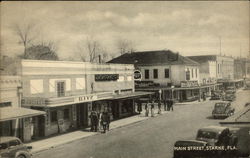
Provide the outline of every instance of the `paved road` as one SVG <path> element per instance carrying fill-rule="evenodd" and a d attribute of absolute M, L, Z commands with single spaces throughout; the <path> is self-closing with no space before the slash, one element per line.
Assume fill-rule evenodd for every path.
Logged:
<path fill-rule="evenodd" d="M 172 148 L 175 141 L 181 139 L 190 139 L 195 138 L 196 131 L 201 127 L 209 125 L 218 125 L 219 119 L 211 119 L 211 112 L 216 101 L 210 101 L 208 102 L 202 102 L 199 104 L 176 106 L 174 112 L 170 112 L 166 114 L 150 119 L 111 131 L 105 134 L 100 134 L 57 147 L 34 155 L 35 158 L 76 158 L 153 158 L 172 158 L 173 149 Z M 238 111 L 247 100 L 249 102 L 250 91 L 240 91 L 237 95 L 237 99 L 233 104 L 236 106 Z"/>

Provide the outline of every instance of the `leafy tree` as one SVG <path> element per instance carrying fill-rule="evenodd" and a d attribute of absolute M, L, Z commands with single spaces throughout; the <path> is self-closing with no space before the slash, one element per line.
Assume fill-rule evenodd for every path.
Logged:
<path fill-rule="evenodd" d="M 57 54 L 53 48 L 53 44 L 51 43 L 47 44 L 47 45 L 45 44 L 33 45 L 30 47 L 26 49 L 26 54 L 25 52 L 22 56 L 21 54 L 21 58 L 26 59 L 43 60 L 57 60 L 59 59 Z"/>

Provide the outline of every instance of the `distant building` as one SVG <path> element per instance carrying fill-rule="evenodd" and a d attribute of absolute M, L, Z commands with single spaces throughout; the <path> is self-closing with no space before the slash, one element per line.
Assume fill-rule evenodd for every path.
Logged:
<path fill-rule="evenodd" d="M 89 115 L 92 110 L 96 111 L 100 113 L 106 109 L 111 113 L 112 120 L 130 116 L 135 114 L 135 101 L 141 96 L 151 94 L 144 92 L 135 92 L 134 87 L 134 66 L 126 64 L 115 65 L 113 64 L 97 64 L 85 62 L 55 61 L 33 60 L 22 60 L 22 75 L 23 97 L 22 102 L 22 106 L 29 107 L 33 109 L 41 110 L 46 112 L 46 117 L 39 117 L 33 122 L 35 133 L 34 138 L 37 138 L 65 132 L 77 129 L 89 127 L 90 123 Z"/>
<path fill-rule="evenodd" d="M 21 94 L 22 96 L 21 80 L 19 76 L 1 76 L 0 79 L 0 86 L 1 84 L 0 93 L 0 136 L 14 136 L 18 137 L 24 141 L 28 141 L 31 139 L 32 135 L 32 131 L 30 122 L 38 116 L 41 115 L 45 114 L 43 111 L 33 110 L 26 108 L 22 108 L 21 105 Z"/>
<path fill-rule="evenodd" d="M 243 86 L 243 77 L 245 73 L 244 63 L 242 60 L 234 59 L 231 57 L 215 55 L 203 55 L 199 56 L 188 56 L 188 58 L 200 63 L 200 78 L 202 83 L 217 82 L 222 84 L 224 88 L 228 87 L 229 86 L 236 86 L 236 88 L 239 88 Z"/>
<path fill-rule="evenodd" d="M 178 53 L 175 53 L 169 50 L 162 50 L 158 51 L 151 51 L 137 52 L 127 53 L 115 58 L 107 63 L 111 63 L 134 64 L 136 68 L 141 72 L 142 76 L 141 81 L 137 81 L 136 88 L 138 90 L 155 91 L 160 92 L 163 99 L 168 98 L 174 98 L 179 101 L 197 100 L 200 96 L 201 91 L 200 90 L 200 76 L 199 63 L 196 62 L 186 57 L 182 56 Z"/>

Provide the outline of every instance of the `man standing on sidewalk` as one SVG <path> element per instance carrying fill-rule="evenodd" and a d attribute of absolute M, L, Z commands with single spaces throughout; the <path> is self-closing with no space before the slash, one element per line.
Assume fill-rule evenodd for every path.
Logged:
<path fill-rule="evenodd" d="M 154 100 L 152 100 L 151 107 L 151 117 L 154 117 Z"/>
<path fill-rule="evenodd" d="M 165 98 L 163 102 L 164 102 L 164 111 L 167 111 L 167 102 Z"/>
<path fill-rule="evenodd" d="M 104 132 L 105 134 L 107 129 L 109 131 L 110 117 L 110 116 L 107 109 L 102 113 L 101 119 L 101 123 L 103 127 Z"/>
<path fill-rule="evenodd" d="M 158 114 L 161 114 L 161 100 L 159 100 L 158 103 Z"/>
<path fill-rule="evenodd" d="M 149 111 L 149 101 L 147 101 L 147 103 L 145 105 L 145 117 L 148 117 Z"/>

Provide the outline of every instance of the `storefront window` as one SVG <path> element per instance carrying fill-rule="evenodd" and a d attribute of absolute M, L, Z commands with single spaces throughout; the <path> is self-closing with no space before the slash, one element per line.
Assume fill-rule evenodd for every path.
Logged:
<path fill-rule="evenodd" d="M 51 114 L 51 122 L 56 122 L 57 120 L 57 111 L 52 111 Z"/>
<path fill-rule="evenodd" d="M 149 79 L 149 70 L 147 68 L 145 71 L 145 79 Z"/>

